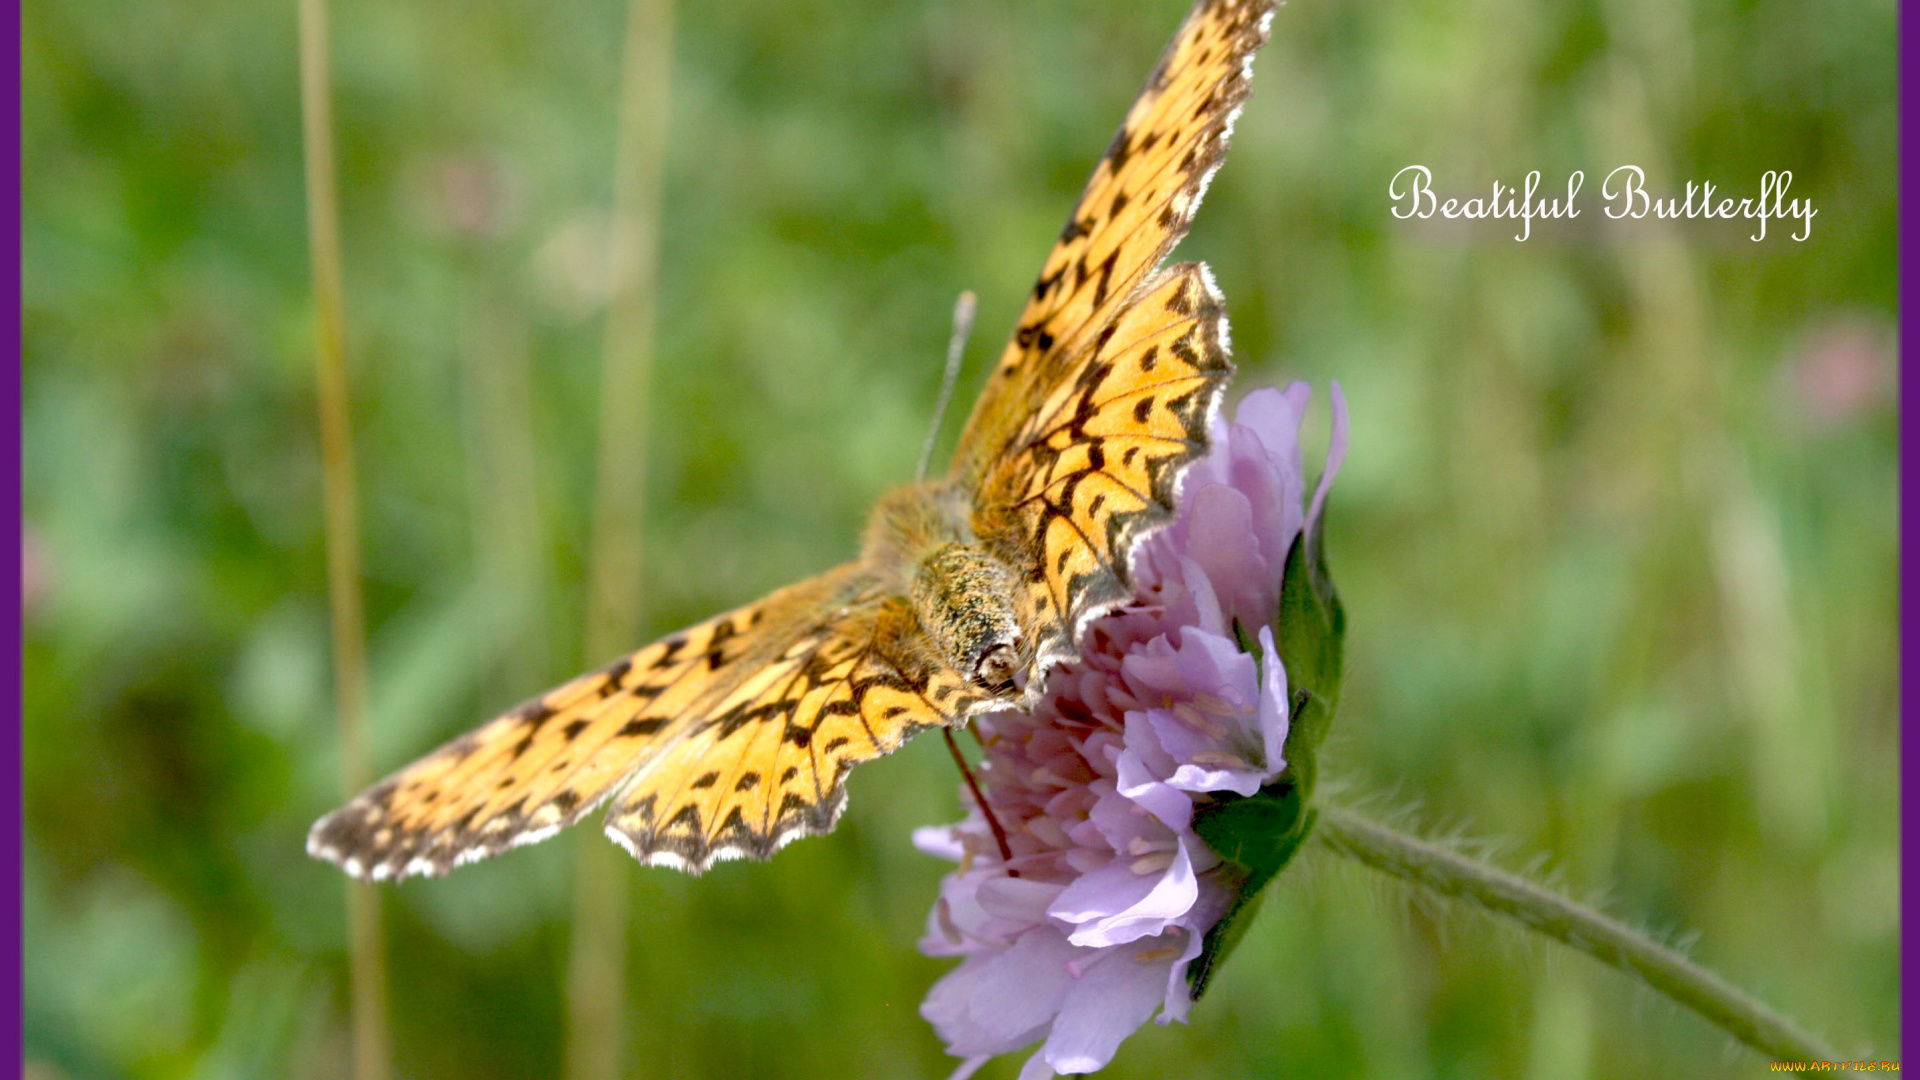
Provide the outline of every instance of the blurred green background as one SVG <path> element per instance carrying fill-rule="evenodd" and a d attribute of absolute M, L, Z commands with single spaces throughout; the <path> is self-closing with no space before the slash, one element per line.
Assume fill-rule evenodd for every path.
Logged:
<path fill-rule="evenodd" d="M 1855 1054 L 1897 1058 L 1895 6 L 1890 0 L 1415 0 L 1400 4 L 1298 0 L 1280 11 L 1229 161 L 1181 254 L 1211 261 L 1232 311 L 1240 385 L 1339 378 L 1352 399 L 1353 447 L 1334 499 L 1330 552 L 1350 613 L 1348 686 L 1327 766 L 1352 800 L 1436 831 L 1458 830 L 1665 935 Z M 342 1076 L 347 1065 L 343 879 L 301 852 L 304 829 L 337 800 L 292 3 L 34 0 L 25 3 L 26 1053 L 37 1078 Z M 1186 3 L 1077 0 L 713 1 L 679 11 L 664 221 L 645 604 L 651 629 L 666 631 L 846 557 L 875 493 L 909 476 L 933 399 L 953 297 L 971 287 L 983 301 L 962 401 L 977 384 L 1064 215 Z M 342 1 L 333 8 L 337 116 L 376 751 L 382 772 L 599 658 L 579 656 L 623 5 Z M 1111 1076 L 1574 1077 L 1752 1075 L 1765 1063 L 1616 974 L 1318 855 L 1289 872 L 1189 1027 L 1149 1028 L 1122 1047 Z M 913 950 L 944 865 L 910 848 L 909 829 L 957 816 L 956 780 L 936 740 L 861 770 L 839 832 L 700 879 L 633 870 L 630 1076 L 941 1076 L 951 1065 L 915 1007 L 945 965 Z M 590 832 L 387 893 L 394 1056 L 401 1077 L 549 1077 L 559 1068 L 573 844 Z M 1391 219 L 1387 180 L 1417 162 L 1461 194 L 1523 178 L 1640 164 L 1660 192 L 1702 179 L 1742 196 L 1779 168 L 1819 207 L 1810 241 L 1748 242 L 1745 223 L 1606 223 L 1597 210 L 1517 244 L 1506 222 L 1447 227 Z"/>

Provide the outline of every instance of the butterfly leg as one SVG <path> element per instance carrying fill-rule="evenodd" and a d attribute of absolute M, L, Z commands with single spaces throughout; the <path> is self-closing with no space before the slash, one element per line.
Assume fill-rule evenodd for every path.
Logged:
<path fill-rule="evenodd" d="M 995 817 L 974 776 L 955 740 L 951 728 L 943 727 L 942 732 L 946 745 L 990 828 L 1004 863 L 1009 864 L 1008 877 L 1019 877 L 1018 871 L 1011 868 L 1013 858 L 1005 832 Z"/>

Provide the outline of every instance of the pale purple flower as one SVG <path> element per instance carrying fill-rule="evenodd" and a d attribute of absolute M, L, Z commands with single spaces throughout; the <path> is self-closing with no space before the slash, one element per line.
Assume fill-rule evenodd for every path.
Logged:
<path fill-rule="evenodd" d="M 1033 713 L 998 712 L 976 719 L 987 763 L 979 778 L 1013 855 L 1007 862 L 977 807 L 958 825 L 916 830 L 915 841 L 924 851 L 960 863 L 944 881 L 921 948 L 930 955 L 965 958 L 932 988 L 921 1010 L 970 1074 L 990 1057 L 1042 1041 L 1021 1072 L 1023 1080 L 1099 1070 L 1122 1041 L 1158 1010 L 1161 1023 L 1185 1019 L 1189 1003 L 1185 974 L 1207 931 L 1229 910 L 1236 888 L 1192 828 L 1197 798 L 1214 791 L 1250 795 L 1280 775 L 1288 726 L 1286 678 L 1272 633 L 1286 557 L 1296 537 L 1317 515 L 1346 449 L 1347 413 L 1338 384 L 1331 389 L 1333 434 L 1320 485 L 1308 504 L 1297 433 L 1312 392 L 1299 384 L 1249 393 L 1231 424 L 1216 416 L 1211 454 L 1188 470 L 1182 482 L 1177 519 L 1134 552 L 1135 600 L 1084 628 L 1081 661 L 1055 668 Z M 1235 622 L 1258 646 L 1258 660 L 1237 645 Z"/>

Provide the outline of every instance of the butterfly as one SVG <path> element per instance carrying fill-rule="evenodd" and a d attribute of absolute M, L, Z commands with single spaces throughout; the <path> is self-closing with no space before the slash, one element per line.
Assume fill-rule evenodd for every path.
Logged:
<path fill-rule="evenodd" d="M 1134 546 L 1173 517 L 1182 471 L 1209 450 L 1209 426 L 1232 370 L 1224 303 L 1204 264 L 1159 265 L 1185 232 L 1224 153 L 1274 7 L 1272 0 L 1200 0 L 1163 54 L 1074 208 L 960 437 L 947 476 L 903 485 L 878 500 L 855 560 L 653 643 L 523 704 L 395 773 L 312 826 L 306 849 L 360 879 L 431 875 L 544 838 L 605 806 L 605 832 L 640 861 L 699 873 L 724 858 L 766 858 L 791 840 L 831 830 L 844 807 L 846 773 L 927 728 L 962 726 L 978 712 L 1029 705 L 1052 666 L 1075 658 L 1079 628 L 1129 599 Z"/>

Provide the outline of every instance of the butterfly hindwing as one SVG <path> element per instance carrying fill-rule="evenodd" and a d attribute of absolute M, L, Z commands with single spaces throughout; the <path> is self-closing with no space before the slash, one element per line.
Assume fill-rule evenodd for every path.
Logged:
<path fill-rule="evenodd" d="M 990 704 L 989 699 L 945 666 L 919 659 L 924 651 L 910 646 L 913 614 L 899 598 L 876 594 L 834 614 L 719 702 L 676 743 L 640 768 L 608 811 L 607 833 L 642 861 L 696 871 L 721 858 L 766 858 L 790 840 L 831 830 L 844 804 L 844 777 L 853 766 L 892 751 L 913 734 L 929 726 L 959 722 Z"/>
<path fill-rule="evenodd" d="M 1005 559 L 1022 559 L 1029 571 L 1023 623 L 1036 629 L 1036 658 L 1042 663 L 1075 655 L 1072 635 L 1082 620 L 1131 596 L 1129 556 L 1138 540 L 1173 518 L 1180 471 L 1207 452 L 1209 425 L 1231 371 L 1224 305 L 1203 265 L 1188 263 L 1157 271 L 1089 346 L 1084 362 L 1031 413 L 984 479 L 977 495 L 976 532 Z"/>

